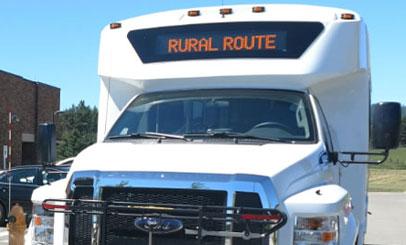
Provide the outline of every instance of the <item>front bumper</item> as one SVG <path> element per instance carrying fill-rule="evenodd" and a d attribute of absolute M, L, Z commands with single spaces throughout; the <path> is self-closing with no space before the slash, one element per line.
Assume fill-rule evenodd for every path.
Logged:
<path fill-rule="evenodd" d="M 276 209 L 278 202 L 270 178 L 262 176 L 242 175 L 225 175 L 142 172 L 144 173 L 87 171 L 77 172 L 72 176 L 67 191 L 69 200 L 62 200 L 63 207 L 45 206 L 49 211 L 67 213 L 65 218 L 69 233 L 69 244 L 130 244 L 135 242 L 141 244 L 151 244 L 146 242 L 153 235 L 157 244 L 230 244 L 262 244 L 269 239 L 269 235 L 286 224 L 286 215 Z M 147 218 L 153 223 L 169 220 L 182 222 L 182 231 L 171 234 L 157 234 L 163 232 L 141 231 L 135 227 L 137 221 L 146 223 Z M 55 200 L 48 200 L 45 204 L 59 203 Z M 249 240 L 258 240 L 254 243 L 245 243 Z"/>
<path fill-rule="evenodd" d="M 149 244 L 153 244 L 152 241 L 154 235 L 159 236 L 158 240 L 166 239 L 169 245 L 176 240 L 189 240 L 189 245 L 191 239 L 200 243 L 205 240 L 209 240 L 211 244 L 224 243 L 224 239 L 229 238 L 237 238 L 245 240 L 260 239 L 266 238 L 271 234 L 286 224 L 287 216 L 283 213 L 275 209 L 269 209 L 238 207 L 204 206 L 191 205 L 159 204 L 126 202 L 110 201 L 103 201 L 72 199 L 60 200 L 62 199 L 49 199 L 44 201 L 43 206 L 46 211 L 64 213 L 76 218 L 79 216 L 85 216 L 98 217 L 99 222 L 95 228 L 101 231 L 98 240 L 100 244 L 115 244 L 118 242 L 134 242 L 147 239 Z M 130 219 L 134 220 L 134 226 L 131 232 L 126 235 L 125 238 L 116 236 L 110 239 L 108 235 L 113 230 L 109 224 L 109 219 L 113 217 L 120 219 Z M 240 227 L 239 231 L 231 229 L 236 226 Z M 209 237 L 215 237 L 220 239 L 205 239 Z"/>

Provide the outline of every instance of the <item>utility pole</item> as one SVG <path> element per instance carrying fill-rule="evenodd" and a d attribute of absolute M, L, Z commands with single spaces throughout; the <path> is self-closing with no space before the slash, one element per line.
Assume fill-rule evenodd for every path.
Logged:
<path fill-rule="evenodd" d="M 12 137 L 13 123 L 15 123 L 19 122 L 19 119 L 16 114 L 10 111 L 8 113 L 8 142 L 7 147 L 8 145 L 8 152 L 7 150 L 8 156 L 7 155 L 8 169 L 10 173 L 12 166 Z M 8 204 L 9 204 L 8 210 L 10 213 L 11 207 L 11 176 L 9 176 L 9 184 L 9 200 Z"/>
<path fill-rule="evenodd" d="M 9 233 L 9 245 L 24 245 L 24 235 L 26 227 L 26 220 L 23 208 L 18 204 L 17 204 L 11 208 L 11 203 L 12 183 L 11 185 L 12 179 L 10 174 L 8 177 L 8 183 L 9 187 L 8 189 L 9 193 L 8 198 L 9 198 L 8 205 L 8 214 L 9 218 L 7 226 Z M 9 111 L 8 114 L 8 149 L 7 153 L 8 153 L 7 157 L 8 167 L 9 173 L 11 173 L 12 163 L 12 140 L 13 124 L 18 123 L 19 119 L 15 113 Z"/>
<path fill-rule="evenodd" d="M 12 140 L 12 113 L 10 110 L 8 113 L 8 144 L 7 142 L 8 149 L 7 153 L 8 153 L 7 159 L 8 165 L 8 169 L 11 170 L 11 166 L 12 160 L 11 162 Z"/>
<path fill-rule="evenodd" d="M 13 114 L 10 110 L 8 113 L 9 117 L 8 124 L 8 155 L 7 159 L 8 163 L 8 167 L 9 173 L 11 173 L 12 159 L 12 114 Z M 11 175 L 9 175 L 8 178 L 9 185 L 8 192 L 9 192 L 8 199 L 8 213 L 10 213 L 11 207 Z"/>

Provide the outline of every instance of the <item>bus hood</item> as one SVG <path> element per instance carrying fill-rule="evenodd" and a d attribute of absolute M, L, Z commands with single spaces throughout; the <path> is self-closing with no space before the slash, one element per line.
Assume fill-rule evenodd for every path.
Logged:
<path fill-rule="evenodd" d="M 210 174 L 223 174 L 232 176 L 241 174 L 248 175 L 266 176 L 270 178 L 279 194 L 285 196 L 295 192 L 307 186 L 318 184 L 321 180 L 324 184 L 331 176 L 323 172 L 323 164 L 320 164 L 325 154 L 323 144 L 280 144 L 274 143 L 261 145 L 227 144 L 199 144 L 195 143 L 185 144 L 181 143 L 175 144 L 142 144 L 130 142 L 109 142 L 105 143 L 98 143 L 88 148 L 77 156 L 67 177 L 69 179 L 74 171 L 127 172 L 187 173 Z"/>
<path fill-rule="evenodd" d="M 31 201 L 34 203 L 41 203 L 46 199 L 52 199 L 65 198 L 65 187 L 67 183 L 67 179 L 65 178 L 64 178 L 51 183 L 47 185 L 44 185 L 39 187 L 34 190 L 31 197 Z"/>

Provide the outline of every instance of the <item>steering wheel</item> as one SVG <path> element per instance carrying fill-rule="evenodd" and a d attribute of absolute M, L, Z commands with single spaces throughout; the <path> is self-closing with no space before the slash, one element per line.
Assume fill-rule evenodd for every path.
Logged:
<path fill-rule="evenodd" d="M 293 132 L 292 128 L 288 127 L 288 126 L 281 123 L 275 122 L 265 121 L 267 122 L 262 122 L 257 124 L 252 127 L 249 131 L 261 128 L 276 128 L 280 129 L 289 133 Z"/>

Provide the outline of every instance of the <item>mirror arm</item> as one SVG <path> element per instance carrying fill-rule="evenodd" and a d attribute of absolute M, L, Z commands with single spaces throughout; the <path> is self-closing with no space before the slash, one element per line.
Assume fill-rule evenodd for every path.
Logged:
<path fill-rule="evenodd" d="M 330 153 L 330 160 L 335 164 L 339 163 L 342 164 L 368 164 L 377 165 L 381 164 L 386 161 L 389 155 L 389 149 L 387 149 L 382 152 L 334 152 Z M 356 156 L 380 156 L 383 158 L 382 159 L 374 161 L 366 160 L 368 161 L 359 161 L 355 160 Z M 340 155 L 346 156 L 350 156 L 350 160 L 340 160 Z"/>

